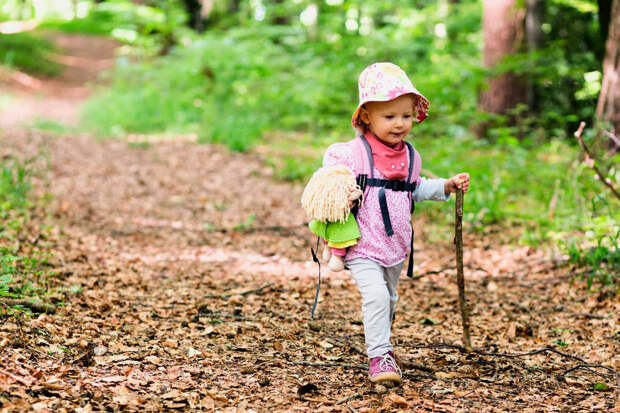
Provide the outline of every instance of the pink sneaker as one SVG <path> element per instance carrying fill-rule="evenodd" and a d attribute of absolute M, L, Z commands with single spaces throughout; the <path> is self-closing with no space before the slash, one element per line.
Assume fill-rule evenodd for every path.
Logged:
<path fill-rule="evenodd" d="M 402 374 L 400 369 L 395 360 L 393 352 L 388 352 L 381 356 L 370 359 L 369 368 L 369 378 L 371 382 L 390 381 L 398 383 L 402 383 Z"/>

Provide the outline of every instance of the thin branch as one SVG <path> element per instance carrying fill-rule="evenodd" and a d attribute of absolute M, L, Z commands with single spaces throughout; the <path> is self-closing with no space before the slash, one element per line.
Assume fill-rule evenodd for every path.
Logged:
<path fill-rule="evenodd" d="M 254 289 L 245 291 L 240 293 L 220 294 L 213 294 L 205 296 L 203 297 L 206 298 L 229 298 L 236 295 L 245 296 L 254 293 L 260 292 L 274 285 L 273 281 L 261 287 Z"/>
<path fill-rule="evenodd" d="M 39 313 L 49 313 L 51 314 L 56 312 L 56 306 L 43 302 L 25 299 L 19 299 L 3 297 L 0 297 L 0 301 L 5 304 L 9 306 L 20 306 L 28 308 L 34 312 Z"/>
<path fill-rule="evenodd" d="M 335 405 L 338 405 L 346 402 L 352 399 L 360 396 L 360 394 L 358 393 L 354 393 L 341 399 L 336 402 L 335 401 Z"/>
<path fill-rule="evenodd" d="M 471 352 L 479 355 L 509 358 L 518 358 L 533 355 L 549 352 L 554 353 L 563 357 L 580 362 L 582 367 L 584 366 L 589 367 L 600 367 L 606 369 L 615 375 L 619 375 L 620 373 L 609 367 L 601 365 L 594 365 L 589 363 L 585 360 L 576 356 L 567 353 L 561 352 L 552 347 L 547 347 L 524 353 L 504 353 L 488 352 L 477 349 L 469 350 L 463 346 L 453 344 L 441 343 L 434 343 L 436 344 L 420 345 L 411 346 L 414 348 L 445 348 L 458 350 L 463 353 Z"/>
<path fill-rule="evenodd" d="M 585 126 L 585 122 L 581 122 L 579 128 L 574 134 L 574 135 L 578 140 L 581 146 L 585 153 L 586 162 L 588 166 L 594 170 L 600 179 L 612 192 L 620 201 L 620 193 L 618 193 L 613 185 L 612 186 L 611 180 L 607 179 L 596 165 L 594 160 L 588 148 L 582 138 L 581 135 Z"/>
<path fill-rule="evenodd" d="M 585 369 L 592 373 L 600 376 L 609 378 L 614 377 L 618 377 L 618 373 L 610 367 L 602 365 L 594 364 L 581 364 L 566 370 L 557 377 L 565 378 L 563 377 L 570 372 L 575 371 L 581 369 Z M 591 369 L 593 368 L 601 368 L 609 371 L 611 374 L 600 373 Z"/>
<path fill-rule="evenodd" d="M 424 277 L 428 275 L 433 275 L 440 274 L 447 271 L 452 270 L 454 270 L 458 267 L 454 266 L 445 266 L 447 267 L 443 267 L 438 270 L 433 270 L 418 274 L 410 278 L 404 279 L 407 280 L 411 280 L 411 281 L 419 279 Z M 479 267 L 475 267 L 468 265 L 464 264 L 464 267 L 476 271 L 481 271 L 487 273 L 489 272 L 483 268 Z M 416 249 L 417 252 L 420 249 Z"/>

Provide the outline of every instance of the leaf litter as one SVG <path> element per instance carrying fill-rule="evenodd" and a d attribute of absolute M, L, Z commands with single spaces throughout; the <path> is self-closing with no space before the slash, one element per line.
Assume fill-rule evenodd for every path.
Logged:
<path fill-rule="evenodd" d="M 57 297 L 58 312 L 30 317 L 4 314 L 0 332 L 0 411 L 164 411 L 181 410 L 234 411 L 449 411 L 612 411 L 618 408 L 618 346 L 620 339 L 617 297 L 585 290 L 578 282 L 569 287 L 571 269 L 544 251 L 501 243 L 501 238 L 465 233 L 465 264 L 473 343 L 479 353 L 462 352 L 453 253 L 450 236 L 431 243 L 422 236 L 416 238 L 418 280 L 402 279 L 399 288 L 400 299 L 392 338 L 406 379 L 400 387 L 375 386 L 367 380 L 359 295 L 348 273 L 325 274 L 315 321 L 308 318 L 316 284 L 316 270 L 308 251 L 312 244 L 299 203 L 302 186 L 273 180 L 273 173 L 254 155 L 229 153 L 219 146 L 162 141 L 145 148 L 132 148 L 120 141 L 97 142 L 87 137 L 15 132 L 4 137 L 7 154 L 25 156 L 46 151 L 51 169 L 35 183 L 38 192 L 53 194 L 50 219 L 54 226 L 45 242 L 54 255 L 51 262 L 59 276 L 49 281 L 63 288 Z M 416 218 L 416 233 L 423 233 L 426 217 Z"/>

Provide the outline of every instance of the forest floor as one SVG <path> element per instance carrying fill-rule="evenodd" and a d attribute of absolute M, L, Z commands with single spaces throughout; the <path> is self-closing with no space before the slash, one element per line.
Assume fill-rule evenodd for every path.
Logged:
<path fill-rule="evenodd" d="M 416 216 L 416 280 L 401 279 L 393 340 L 404 371 L 404 383 L 397 387 L 372 385 L 368 380 L 358 291 L 348 272 L 324 274 L 316 318 L 310 321 L 317 269 L 308 256 L 312 241 L 299 205 L 302 186 L 275 180 L 272 171 L 257 155 L 229 153 L 223 147 L 185 142 L 161 142 L 135 146 L 122 141 L 36 131 L 27 126 L 28 116 L 17 106 L 0 116 L 4 129 L 0 156 L 37 156 L 43 173 L 35 179 L 37 194 L 51 193 L 47 214 L 35 214 L 32 221 L 51 225 L 42 235 L 35 224 L 21 239 L 40 239 L 39 245 L 52 251 L 49 301 L 57 311 L 30 317 L 3 312 L 0 327 L 0 411 L 162 411 L 185 410 L 278 412 L 282 411 L 347 412 L 404 411 L 429 412 L 619 412 L 618 385 L 620 331 L 618 298 L 604 291 L 588 292 L 581 281 L 570 284 L 574 271 L 563 260 L 538 249 L 512 244 L 501 228 L 465 233 L 465 264 L 474 353 L 460 347 L 462 333 L 457 303 L 452 235 L 430 237 L 434 225 L 423 216 Z M 85 94 L 73 99 L 60 88 L 31 92 L 5 79 L 2 87 L 38 103 L 42 113 L 53 119 L 57 105 L 66 105 L 67 119 L 73 119 Z M 72 36 L 64 45 L 67 55 L 87 59 L 83 36 Z M 103 62 L 113 58 L 113 48 L 98 48 Z M 83 75 L 81 82 L 94 80 L 94 75 Z"/>

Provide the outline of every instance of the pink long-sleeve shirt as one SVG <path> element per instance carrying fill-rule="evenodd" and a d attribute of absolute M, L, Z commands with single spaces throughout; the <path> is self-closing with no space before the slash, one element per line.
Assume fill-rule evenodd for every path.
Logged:
<path fill-rule="evenodd" d="M 357 258 L 367 258 L 377 262 L 385 267 L 391 267 L 404 261 L 410 252 L 411 228 L 411 218 L 409 197 L 407 192 L 386 191 L 386 197 L 391 222 L 394 233 L 391 237 L 387 236 L 382 218 L 378 197 L 379 187 L 370 187 L 364 199 L 363 205 L 359 210 L 356 218 L 360 231 L 361 237 L 356 245 L 348 248 L 345 261 Z M 326 150 L 323 160 L 323 166 L 345 165 L 357 175 L 361 173 L 362 165 L 354 165 L 354 157 L 349 143 L 335 143 Z M 434 179 L 418 178 L 416 191 L 412 194 L 415 201 L 432 200 L 444 201 L 450 198 L 444 192 L 445 179 Z M 374 171 L 374 178 L 387 179 L 375 166 Z"/>

